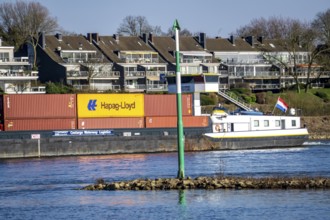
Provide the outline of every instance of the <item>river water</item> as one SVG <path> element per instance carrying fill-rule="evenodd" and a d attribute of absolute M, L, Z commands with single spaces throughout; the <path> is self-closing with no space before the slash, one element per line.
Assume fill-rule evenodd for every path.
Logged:
<path fill-rule="evenodd" d="M 146 191 L 85 191 L 77 189 L 92 183 L 101 178 L 106 181 L 127 180 L 142 178 L 175 177 L 178 170 L 177 153 L 165 153 L 163 154 L 140 154 L 70 157 L 21 159 L 0 160 L 0 219 L 150 219 L 318 219 L 330 219 L 330 190 L 224 190 Z M 320 142 L 309 142 L 298 148 L 259 150 L 225 151 L 216 151 L 185 153 L 185 175 L 193 178 L 199 176 L 212 176 L 216 175 L 257 177 L 272 176 L 325 176 L 330 177 L 330 140 Z"/>

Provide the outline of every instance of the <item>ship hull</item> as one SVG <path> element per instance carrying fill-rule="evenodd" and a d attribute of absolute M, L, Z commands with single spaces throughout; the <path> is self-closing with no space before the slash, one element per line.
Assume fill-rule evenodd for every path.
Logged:
<path fill-rule="evenodd" d="M 39 132 L 40 136 L 35 135 L 38 131 L 32 132 L 2 132 L 0 136 L 1 141 L 0 148 L 0 158 L 16 158 L 39 157 L 68 156 L 93 155 L 144 153 L 150 153 L 173 152 L 177 151 L 177 129 L 136 129 L 126 130 L 81 130 L 62 131 L 57 133 L 53 132 Z M 250 137 L 225 136 L 208 132 L 210 128 L 185 129 L 185 151 L 232 150 L 259 149 L 272 148 L 295 147 L 300 146 L 309 139 L 304 130 L 295 135 L 286 135 Z M 95 134 L 97 131 L 101 134 Z M 32 138 L 37 137 L 37 139 Z"/>

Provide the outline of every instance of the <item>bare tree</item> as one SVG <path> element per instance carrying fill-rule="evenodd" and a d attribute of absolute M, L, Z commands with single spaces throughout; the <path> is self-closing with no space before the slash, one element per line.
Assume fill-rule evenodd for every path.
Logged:
<path fill-rule="evenodd" d="M 123 21 L 117 30 L 118 35 L 119 34 L 131 36 L 139 36 L 143 34 L 144 33 L 151 33 L 151 32 L 155 35 L 161 35 L 162 33 L 160 26 L 156 26 L 154 27 L 149 24 L 145 16 L 126 16 L 123 20 Z"/>
<path fill-rule="evenodd" d="M 308 22 L 302 22 L 297 19 L 271 17 L 268 20 L 263 18 L 252 20 L 250 24 L 243 27 L 237 30 L 237 34 L 243 36 L 261 36 L 272 39 L 276 42 L 277 47 L 268 51 L 264 48 L 262 44 L 260 45 L 260 49 L 264 51 L 264 55 L 267 59 L 283 69 L 289 75 L 293 77 L 297 86 L 297 92 L 300 93 L 299 79 L 302 75 L 306 78 L 306 82 L 304 85 L 306 93 L 309 86 L 320 77 L 321 71 L 315 71 L 315 66 L 316 62 L 324 50 L 318 49 L 318 35 L 316 29 Z M 289 54 L 288 59 L 284 59 L 283 54 L 284 52 Z"/>
<path fill-rule="evenodd" d="M 194 36 L 193 33 L 188 30 L 189 29 L 183 28 L 185 29 L 180 30 L 179 35 L 182 36 L 188 36 L 186 37 L 190 36 Z M 170 28 L 169 28 L 166 34 L 168 36 L 173 36 L 175 34 L 172 27 Z"/>
<path fill-rule="evenodd" d="M 330 44 L 330 9 L 328 9 L 324 12 L 321 12 L 317 14 L 315 19 L 312 24 L 316 29 L 320 35 L 319 34 L 320 40 L 321 42 L 328 45 Z"/>
<path fill-rule="evenodd" d="M 33 68 L 36 68 L 36 49 L 38 44 L 38 40 L 42 32 L 46 33 L 50 33 L 55 32 L 58 26 L 56 19 L 52 17 L 50 17 L 48 9 L 43 6 L 38 2 L 18 1 L 14 3 L 4 3 L 0 4 L 0 26 L 3 32 L 6 33 L 7 38 L 12 40 L 16 48 L 20 46 L 25 43 L 31 44 L 34 53 L 33 62 Z"/>
<path fill-rule="evenodd" d="M 270 17 L 268 20 L 264 18 L 253 19 L 249 24 L 242 27 L 236 30 L 236 35 L 239 36 L 243 37 L 250 36 L 262 36 L 266 38 L 273 39 L 284 39 L 287 34 L 287 24 L 290 19 L 286 19 L 281 17 Z"/>

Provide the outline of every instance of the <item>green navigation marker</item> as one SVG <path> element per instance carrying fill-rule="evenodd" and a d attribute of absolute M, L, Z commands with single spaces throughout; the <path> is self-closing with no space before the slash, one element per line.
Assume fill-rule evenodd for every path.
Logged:
<path fill-rule="evenodd" d="M 176 51 L 175 53 L 176 61 L 176 76 L 177 92 L 176 96 L 177 102 L 177 126 L 178 156 L 178 162 L 179 168 L 177 178 L 183 179 L 185 175 L 184 172 L 184 136 L 183 132 L 182 111 L 182 106 L 181 83 L 180 64 L 179 43 L 179 32 L 180 28 L 179 24 L 177 20 L 176 19 L 173 25 L 173 30 L 175 30 Z"/>

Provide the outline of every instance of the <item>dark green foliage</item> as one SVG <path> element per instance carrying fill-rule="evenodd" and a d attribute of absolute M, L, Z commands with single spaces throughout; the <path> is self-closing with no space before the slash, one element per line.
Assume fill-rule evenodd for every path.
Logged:
<path fill-rule="evenodd" d="M 200 99 L 201 97 L 201 105 L 215 105 L 216 103 L 214 99 L 214 98 L 209 95 L 205 94 L 201 94 Z"/>
<path fill-rule="evenodd" d="M 72 87 L 67 86 L 62 84 L 49 82 L 47 83 L 46 84 L 46 93 L 49 94 L 63 94 L 74 93 Z"/>
<path fill-rule="evenodd" d="M 315 116 L 330 115 L 330 89 L 322 89 L 310 89 L 308 93 L 303 92 L 299 93 L 295 91 L 288 91 L 281 93 L 264 92 L 258 93 L 252 93 L 248 92 L 247 95 L 241 92 L 245 90 L 238 89 L 240 90 L 234 89 L 235 93 L 231 90 L 228 92 L 232 92 L 232 98 L 235 94 L 246 102 L 250 104 L 252 108 L 257 108 L 261 111 L 265 113 L 269 113 L 274 111 L 274 114 L 283 114 L 278 110 L 274 108 L 278 97 L 280 97 L 288 104 L 290 108 L 295 108 L 297 113 L 303 116 Z M 211 101 L 207 102 L 201 102 L 202 108 L 202 113 L 211 113 L 212 109 L 217 103 L 213 104 L 204 104 L 207 103 L 211 103 Z M 222 99 L 221 103 L 225 104 L 226 108 L 232 111 L 236 109 L 237 107 L 230 103 L 224 102 Z M 203 94 L 203 100 L 212 100 L 212 98 L 207 98 L 207 94 Z"/>
<path fill-rule="evenodd" d="M 321 98 L 322 99 L 324 100 L 322 101 L 329 102 L 330 98 L 329 98 L 328 94 L 322 91 L 317 91 L 316 90 L 315 95 Z"/>

